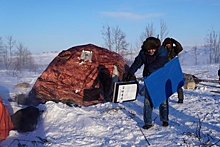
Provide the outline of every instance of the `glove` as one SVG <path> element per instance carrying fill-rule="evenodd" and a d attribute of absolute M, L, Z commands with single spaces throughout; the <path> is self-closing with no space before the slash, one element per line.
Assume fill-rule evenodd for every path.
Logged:
<path fill-rule="evenodd" d="M 123 80 L 124 81 L 130 81 L 133 76 L 132 74 L 128 73 L 127 74 Z"/>
<path fill-rule="evenodd" d="M 146 77 L 150 75 L 150 73 L 148 69 L 146 68 L 144 68 L 143 75 L 146 76 Z"/>

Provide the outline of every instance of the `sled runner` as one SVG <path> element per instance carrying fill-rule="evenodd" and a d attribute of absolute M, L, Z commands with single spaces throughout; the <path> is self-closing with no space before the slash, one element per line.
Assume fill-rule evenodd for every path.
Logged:
<path fill-rule="evenodd" d="M 220 94 L 220 91 L 216 91 L 212 90 L 213 91 L 209 91 L 211 92 Z"/>
<path fill-rule="evenodd" d="M 198 83 L 203 82 L 215 83 L 219 83 L 220 81 L 220 80 L 216 80 L 204 79 L 196 79 L 194 80 Z"/>

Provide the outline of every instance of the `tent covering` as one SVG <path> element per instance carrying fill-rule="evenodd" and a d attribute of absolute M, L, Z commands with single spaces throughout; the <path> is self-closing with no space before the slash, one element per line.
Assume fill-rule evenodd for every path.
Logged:
<path fill-rule="evenodd" d="M 76 46 L 63 51 L 56 56 L 46 69 L 37 80 L 33 87 L 28 96 L 29 101 L 33 104 L 44 103 L 47 101 L 54 101 L 58 102 L 60 101 L 65 103 L 76 104 L 86 106 L 95 104 L 106 101 L 111 101 L 112 89 L 113 81 L 121 80 L 128 69 L 128 66 L 122 57 L 118 54 L 114 52 L 104 48 L 91 44 Z"/>

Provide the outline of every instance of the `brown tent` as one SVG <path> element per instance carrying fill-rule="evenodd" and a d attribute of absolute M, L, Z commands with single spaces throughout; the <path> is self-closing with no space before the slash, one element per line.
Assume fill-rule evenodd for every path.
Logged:
<path fill-rule="evenodd" d="M 40 102 L 44 103 L 47 101 L 54 101 L 58 102 L 60 101 L 65 103 L 78 104 L 84 106 L 91 105 L 111 100 L 112 84 L 115 79 L 121 81 L 128 68 L 128 66 L 124 60 L 120 55 L 116 53 L 101 47 L 91 44 L 86 44 L 88 45 L 76 46 L 71 48 L 63 51 L 56 57 L 54 59 L 38 79 L 30 92 L 28 96 L 28 100 L 31 100 L 32 104 Z"/>

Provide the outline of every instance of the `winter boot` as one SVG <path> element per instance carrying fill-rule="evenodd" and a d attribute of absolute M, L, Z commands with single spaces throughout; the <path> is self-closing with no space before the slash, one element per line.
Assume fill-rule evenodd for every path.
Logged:
<path fill-rule="evenodd" d="M 178 102 L 179 103 L 183 103 L 183 99 L 179 99 Z"/>
<path fill-rule="evenodd" d="M 153 125 L 146 124 L 142 127 L 144 129 L 148 129 L 152 127 Z"/>
<path fill-rule="evenodd" d="M 165 127 L 166 127 L 170 124 L 167 122 L 163 121 L 163 122 L 162 126 Z"/>

